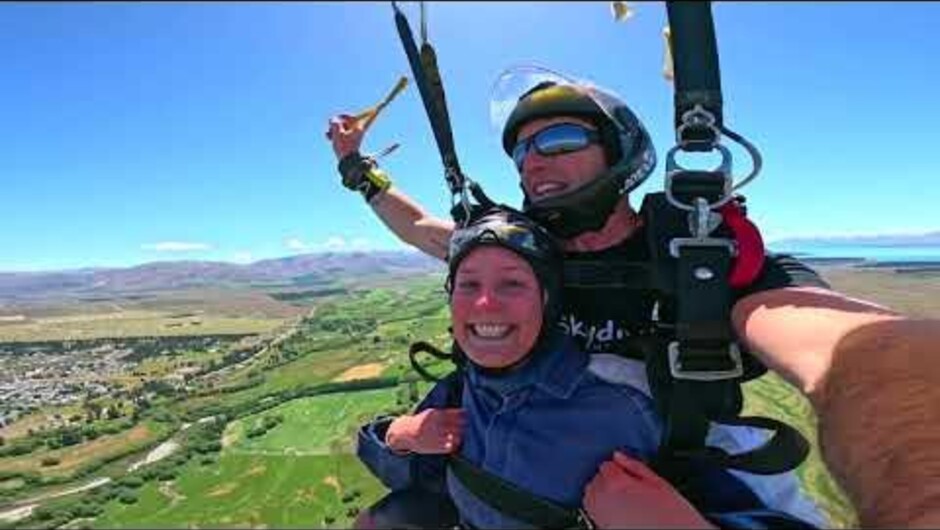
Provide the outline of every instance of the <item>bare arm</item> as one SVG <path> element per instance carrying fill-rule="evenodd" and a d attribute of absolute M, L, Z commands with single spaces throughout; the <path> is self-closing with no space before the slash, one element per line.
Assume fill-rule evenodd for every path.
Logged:
<path fill-rule="evenodd" d="M 421 206 L 394 185 L 372 197 L 370 204 L 372 209 L 385 225 L 403 241 L 434 257 L 445 260 L 447 255 L 447 246 L 454 226 L 451 221 L 432 216 Z M 340 115 L 330 119 L 328 136 L 338 161 L 348 154 L 359 150 L 365 131 L 360 121 L 349 115 Z"/>
<path fill-rule="evenodd" d="M 935 527 L 940 525 L 940 333 L 940 320 L 913 320 L 881 306 L 820 288 L 784 288 L 753 294 L 736 303 L 732 318 L 739 334 L 766 364 L 807 394 L 819 419 L 819 438 L 824 460 L 851 498 L 858 511 L 863 527 Z"/>
<path fill-rule="evenodd" d="M 386 226 L 403 241 L 434 257 L 445 260 L 448 252 L 448 244 L 454 226 L 452 221 L 431 216 L 422 207 L 394 186 L 374 197 L 370 204 L 373 210 Z"/>

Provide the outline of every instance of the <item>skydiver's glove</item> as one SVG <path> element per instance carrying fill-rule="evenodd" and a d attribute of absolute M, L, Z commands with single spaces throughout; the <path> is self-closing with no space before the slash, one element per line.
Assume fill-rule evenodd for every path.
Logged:
<path fill-rule="evenodd" d="M 377 195 L 390 187 L 391 181 L 387 174 L 379 168 L 375 159 L 361 155 L 358 151 L 353 151 L 341 159 L 338 165 L 338 170 L 342 177 L 342 182 L 345 187 L 351 190 L 360 192 L 368 203 Z"/>

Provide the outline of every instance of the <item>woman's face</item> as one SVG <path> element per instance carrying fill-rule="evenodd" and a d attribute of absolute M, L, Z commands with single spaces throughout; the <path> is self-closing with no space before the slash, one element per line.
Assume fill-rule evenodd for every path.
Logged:
<path fill-rule="evenodd" d="M 454 337 L 462 349 L 476 364 L 489 368 L 502 368 L 513 364 L 526 355 L 533 346 L 540 332 L 543 309 L 542 289 L 530 265 L 518 255 L 502 247 L 485 245 L 472 250 L 460 263 L 454 276 L 451 303 L 451 312 Z"/>

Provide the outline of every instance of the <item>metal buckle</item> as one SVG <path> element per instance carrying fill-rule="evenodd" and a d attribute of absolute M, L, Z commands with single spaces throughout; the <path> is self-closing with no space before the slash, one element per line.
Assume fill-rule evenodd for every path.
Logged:
<path fill-rule="evenodd" d="M 728 353 L 734 364 L 732 368 L 725 370 L 699 371 L 688 371 L 683 369 L 679 362 L 679 341 L 671 341 L 668 346 L 668 355 L 670 372 L 675 379 L 691 380 L 696 381 L 717 381 L 742 377 L 744 373 L 743 363 L 740 350 L 735 342 L 729 343 Z"/>
<path fill-rule="evenodd" d="M 732 158 L 730 150 L 722 144 L 718 144 L 714 147 L 720 154 L 722 159 L 719 166 L 708 171 L 719 173 L 725 176 L 722 198 L 713 203 L 707 203 L 708 209 L 716 209 L 722 206 L 733 198 L 732 192 L 735 188 L 731 174 L 732 168 Z M 664 189 L 667 201 L 675 207 L 688 211 L 695 211 L 695 205 L 683 203 L 672 194 L 672 182 L 675 174 L 690 170 L 679 165 L 675 158 L 676 153 L 681 150 L 681 146 L 673 146 L 666 155 L 666 173 Z"/>
<path fill-rule="evenodd" d="M 669 243 L 669 251 L 672 256 L 676 258 L 680 257 L 679 252 L 679 248 L 685 246 L 725 247 L 729 249 L 732 257 L 737 256 L 737 246 L 733 240 L 721 238 L 696 238 L 691 237 L 687 238 L 673 238 Z"/>
<path fill-rule="evenodd" d="M 712 112 L 705 108 L 698 102 L 693 108 L 688 110 L 681 115 L 681 123 L 676 130 L 676 136 L 677 142 L 683 149 L 692 143 L 698 143 L 685 138 L 685 132 L 690 129 L 705 129 L 710 131 L 712 135 L 712 139 L 709 143 L 710 147 L 714 147 L 719 143 L 721 135 L 721 130 L 715 125 L 717 120 Z"/>

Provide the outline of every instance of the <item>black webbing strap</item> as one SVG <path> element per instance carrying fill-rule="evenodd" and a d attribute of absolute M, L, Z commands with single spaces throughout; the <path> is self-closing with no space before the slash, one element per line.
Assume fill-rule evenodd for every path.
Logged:
<path fill-rule="evenodd" d="M 482 501 L 503 514 L 538 528 L 549 529 L 562 529 L 591 528 L 592 525 L 583 510 L 564 507 L 553 501 L 533 494 L 481 469 L 458 454 L 449 456 L 449 468 L 460 483 Z"/>
<path fill-rule="evenodd" d="M 448 466 L 456 479 L 477 498 L 503 514 L 536 527 L 548 529 L 585 529 L 593 528 L 593 524 L 582 509 L 565 507 L 551 500 L 538 496 L 478 467 L 464 458 L 458 453 L 448 455 Z M 457 369 L 446 376 L 447 382 L 446 407 L 460 407 L 462 403 L 463 377 L 462 367 L 459 363 Z M 430 345 L 430 350 L 425 349 L 428 343 L 415 343 L 422 344 L 418 348 L 437 356 L 441 355 L 454 359 L 460 359 L 461 355 L 456 352 L 449 357 Z"/>
<path fill-rule="evenodd" d="M 710 1 L 691 1 L 668 1 L 666 5 L 669 25 L 674 76 L 674 88 L 675 124 L 677 131 L 677 142 L 689 151 L 709 151 L 718 140 L 716 131 L 706 126 L 683 128 L 683 116 L 699 105 L 714 117 L 714 125 L 718 130 L 723 127 L 720 73 L 716 41 Z"/>
<path fill-rule="evenodd" d="M 563 267 L 564 281 L 565 288 L 594 289 L 608 289 L 612 288 L 633 289 L 640 291 L 653 289 L 649 262 L 629 261 L 624 260 L 603 262 L 580 260 L 574 258 L 564 259 Z"/>
<path fill-rule="evenodd" d="M 680 378 L 687 370 L 689 377 L 707 377 L 702 372 L 719 372 L 733 370 L 731 348 L 736 348 L 730 320 L 731 310 L 731 294 L 728 279 L 731 258 L 729 248 L 720 246 L 702 246 L 689 245 L 680 246 L 676 278 L 677 296 L 676 342 L 670 344 L 671 367 L 674 377 Z"/>
<path fill-rule="evenodd" d="M 418 341 L 411 344 L 409 348 L 409 360 L 412 368 L 422 376 L 425 380 L 436 382 L 442 380 L 429 372 L 417 361 L 416 354 L 420 352 L 425 352 L 436 358 L 443 360 L 452 360 L 459 368 L 459 363 L 454 355 L 443 352 L 428 342 L 422 341 Z"/>
<path fill-rule="evenodd" d="M 727 280 L 731 261 L 730 248 L 721 244 L 706 244 L 689 237 L 677 247 L 678 259 L 669 252 L 670 241 L 689 235 L 688 213 L 669 204 L 661 193 L 646 195 L 641 211 L 646 227 L 652 266 L 651 271 L 662 294 L 672 301 L 675 314 L 667 316 L 676 324 L 674 334 L 647 338 L 645 353 L 648 377 L 655 404 L 665 423 L 656 470 L 678 487 L 682 486 L 689 461 L 699 459 L 746 472 L 767 474 L 784 472 L 795 468 L 807 455 L 808 446 L 802 436 L 790 426 L 768 418 L 739 418 L 743 403 L 741 382 L 761 373 L 747 355 L 738 349 L 730 319 L 732 292 Z M 749 425 L 773 431 L 773 435 L 762 447 L 736 454 L 730 454 L 705 444 L 711 423 L 731 425 Z M 718 177 L 707 172 L 690 173 L 673 179 L 673 194 L 686 202 L 693 196 L 715 197 Z M 710 239 L 719 243 L 724 236 L 716 235 Z"/>
<path fill-rule="evenodd" d="M 445 178 L 452 194 L 459 193 L 463 187 L 463 176 L 457 157 L 442 83 L 434 49 L 428 42 L 423 42 L 419 53 L 411 30 L 407 20 L 396 4 L 392 1 L 396 26 L 410 66 L 432 128 L 445 170 Z"/>
<path fill-rule="evenodd" d="M 750 473 L 766 475 L 782 473 L 795 469 L 809 455 L 809 444 L 799 431 L 787 424 L 772 418 L 739 416 L 743 399 L 738 380 L 702 382 L 672 379 L 666 361 L 661 357 L 646 360 L 650 386 L 657 408 L 664 417 L 665 422 L 662 442 L 653 468 L 680 490 L 686 480 L 689 466 L 698 461 Z M 737 453 L 729 453 L 722 449 L 704 444 L 711 423 L 732 426 L 747 426 L 765 430 L 772 433 L 762 445 Z"/>

